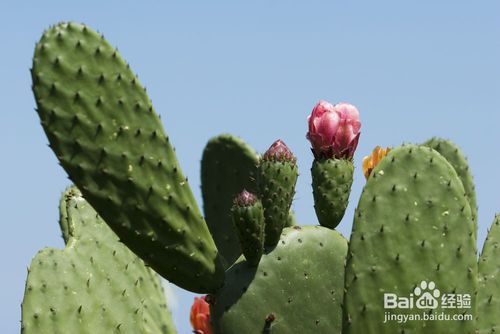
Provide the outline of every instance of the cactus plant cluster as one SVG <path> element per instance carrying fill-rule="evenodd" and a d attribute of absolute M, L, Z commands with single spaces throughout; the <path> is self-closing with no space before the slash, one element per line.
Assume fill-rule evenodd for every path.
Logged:
<path fill-rule="evenodd" d="M 279 139 L 261 156 L 241 140 L 225 133 L 208 141 L 201 160 L 203 216 L 177 160 L 174 150 L 143 87 L 121 56 L 100 34 L 80 23 L 59 23 L 46 31 L 36 46 L 31 73 L 38 114 L 53 151 L 74 184 L 62 195 L 60 224 L 66 244 L 65 250 L 43 249 L 34 259 L 29 270 L 22 310 L 22 333 L 175 333 L 157 275 L 189 291 L 207 294 L 195 300 L 189 317 L 196 334 L 315 333 L 490 333 L 500 330 L 499 221 L 496 217 L 478 262 L 476 245 L 477 207 L 473 180 L 466 160 L 457 145 L 436 137 L 422 144 L 410 144 L 384 149 L 378 147 L 362 163 L 367 180 L 355 211 L 349 242 L 336 229 L 346 211 L 354 174 L 353 156 L 359 140 L 361 124 L 358 110 L 351 104 L 320 101 L 309 116 L 307 137 L 314 157 L 311 169 L 313 194 L 319 226 L 298 226 L 291 210 L 298 174 L 297 160 L 285 143 Z M 390 312 L 409 319 L 418 311 L 423 318 L 400 322 L 387 319 Z M 461 307 L 445 307 L 444 298 L 463 296 Z M 454 317 L 451 321 L 432 319 L 438 315 Z M 388 295 L 398 307 L 387 306 Z"/>

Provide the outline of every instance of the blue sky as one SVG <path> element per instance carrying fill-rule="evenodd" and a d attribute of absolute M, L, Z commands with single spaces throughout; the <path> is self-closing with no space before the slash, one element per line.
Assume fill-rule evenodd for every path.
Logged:
<path fill-rule="evenodd" d="M 300 173 L 294 207 L 300 224 L 315 224 L 309 170 L 312 158 L 305 136 L 307 115 L 319 98 L 334 102 L 347 101 L 356 105 L 361 112 L 362 134 L 355 158 L 356 168 L 350 207 L 339 229 L 347 238 L 352 224 L 352 214 L 364 182 L 360 161 L 375 145 L 392 146 L 407 142 L 419 142 L 436 135 L 454 140 L 466 152 L 475 178 L 479 205 L 479 238 L 481 246 L 495 212 L 500 210 L 499 196 L 500 176 L 498 172 L 500 109 L 500 3 L 496 1 L 254 1 L 173 2 L 136 1 L 5 1 L 0 2 L 0 106 L 0 153 L 0 206 L 3 216 L 0 237 L 0 258 L 3 268 L 0 278 L 0 326 L 2 334 L 19 332 L 20 307 L 27 267 L 36 252 L 46 246 L 63 246 L 57 222 L 59 194 L 70 183 L 50 150 L 34 109 L 29 72 L 34 45 L 45 28 L 56 22 L 72 20 L 83 22 L 102 32 L 111 43 L 117 46 L 145 86 L 177 150 L 178 157 L 200 203 L 199 162 L 204 145 L 210 137 L 225 132 L 236 134 L 262 152 L 276 139 L 282 138 L 298 157 Z M 180 334 L 189 332 L 187 313 L 193 295 L 176 290 L 178 302 L 174 313 Z"/>

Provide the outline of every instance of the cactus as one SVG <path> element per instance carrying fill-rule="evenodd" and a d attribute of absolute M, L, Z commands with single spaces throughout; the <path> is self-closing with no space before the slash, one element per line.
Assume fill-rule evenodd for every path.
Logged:
<path fill-rule="evenodd" d="M 150 269 L 126 247 L 118 241 L 116 236 L 82 197 L 77 189 L 73 187 L 63 193 L 60 207 L 61 217 L 61 225 L 66 245 L 64 250 L 45 248 L 35 256 L 29 269 L 22 309 L 22 333 L 50 334 L 55 333 L 158 333 L 171 334 L 175 332 L 167 307 L 160 281 L 155 273 Z"/>
<path fill-rule="evenodd" d="M 264 154 L 260 160 L 258 168 L 258 181 L 259 191 L 264 209 L 265 223 L 265 246 L 274 246 L 278 241 L 282 231 L 286 224 L 292 202 L 295 192 L 295 187 L 298 176 L 298 168 L 296 163 L 296 159 L 283 141 L 277 139 Z"/>
<path fill-rule="evenodd" d="M 118 52 L 107 43 L 102 36 L 85 26 L 72 23 L 61 23 L 46 31 L 36 46 L 32 69 L 33 87 L 40 119 L 51 146 L 62 165 L 89 202 L 117 234 L 120 239 L 156 271 L 172 282 L 186 289 L 197 292 L 212 291 L 222 285 L 224 272 L 216 247 L 178 164 L 174 151 L 144 90 Z"/>
<path fill-rule="evenodd" d="M 283 227 L 292 227 L 298 224 L 294 213 L 293 211 L 290 211 L 288 215 L 288 217 L 285 223 L 285 226 Z"/>
<path fill-rule="evenodd" d="M 255 182 L 258 156 L 256 152 L 241 140 L 230 135 L 219 135 L 209 140 L 203 152 L 201 164 L 201 184 L 205 218 L 220 253 L 225 260 L 226 266 L 233 264 L 242 252 L 231 216 L 231 208 L 235 197 L 243 188 L 255 194 L 257 190 Z"/>
<path fill-rule="evenodd" d="M 212 308 L 213 327 L 216 333 L 225 334 L 231 333 L 250 334 L 267 332 L 275 334 L 304 333 L 339 333 L 341 328 L 341 309 L 343 294 L 344 274 L 343 269 L 348 242 L 337 232 L 320 226 L 285 228 L 277 246 L 263 256 L 257 269 L 241 258 L 226 274 L 226 284 L 215 296 L 215 304 Z"/>
<path fill-rule="evenodd" d="M 465 193 L 469 202 L 474 223 L 474 235 L 476 235 L 477 227 L 477 205 L 475 188 L 469 166 L 465 157 L 459 147 L 450 141 L 435 137 L 422 144 L 428 146 L 438 151 L 441 155 L 447 159 L 449 163 L 453 166 L 461 180 L 465 190 Z"/>
<path fill-rule="evenodd" d="M 497 215 L 488 233 L 479 261 L 478 268 L 479 274 L 478 279 L 479 283 L 477 299 L 477 316 L 476 323 L 477 333 L 482 334 L 496 333 L 500 328 L 500 319 L 499 317 L 500 303 L 500 216 Z"/>
<path fill-rule="evenodd" d="M 311 168 L 313 193 L 315 205 L 315 210 L 319 223 L 323 226 L 331 228 L 335 228 L 340 222 L 343 217 L 348 204 L 348 200 L 350 193 L 353 180 L 354 166 L 352 162 L 344 159 L 327 159 L 321 161 L 315 160 Z"/>
<path fill-rule="evenodd" d="M 212 138 L 204 149 L 201 166 L 203 218 L 169 140 L 141 84 L 118 53 L 102 36 L 82 24 L 60 23 L 45 32 L 36 47 L 32 68 L 33 89 L 41 122 L 53 151 L 77 188 L 68 189 L 60 209 L 60 228 L 67 247 L 62 251 L 46 248 L 35 257 L 29 271 L 22 311 L 22 333 L 88 333 L 93 332 L 174 333 L 157 275 L 151 269 L 186 290 L 210 294 L 194 301 L 190 320 L 196 334 L 271 333 L 488 333 L 498 330 L 500 288 L 497 256 L 499 229 L 498 215 L 490 231 L 478 264 L 476 258 L 477 206 L 473 180 L 465 157 L 454 143 L 435 138 L 420 145 L 406 145 L 392 149 L 377 148 L 362 163 L 367 181 L 355 212 L 349 244 L 335 229 L 343 218 L 351 190 L 354 170 L 353 157 L 360 135 L 359 111 L 351 104 L 320 101 L 309 116 L 307 137 L 313 150 L 312 183 L 316 214 L 321 226 L 298 227 L 290 208 L 298 175 L 296 159 L 281 140 L 274 143 L 261 159 L 246 143 L 228 134 Z M 409 322 L 383 321 L 389 307 L 400 306 L 398 296 L 409 297 L 400 302 L 422 307 L 427 317 L 443 314 L 462 316 L 462 320 L 449 321 L 415 320 Z M 464 308 L 445 309 L 436 299 L 459 294 L 469 297 Z M 410 316 L 415 309 L 402 307 L 397 310 L 401 316 Z"/>
<path fill-rule="evenodd" d="M 359 121 L 359 113 L 354 106 L 344 103 L 333 105 L 325 101 L 320 101 L 315 107 L 308 119 L 309 127 L 307 137 L 311 143 L 315 159 L 311 169 L 313 193 L 315 204 L 315 210 L 320 224 L 325 227 L 334 228 L 339 224 L 346 210 L 353 179 L 354 166 L 351 160 L 359 140 L 361 123 Z"/>
<path fill-rule="evenodd" d="M 346 269 L 346 291 L 344 309 L 344 333 L 400 333 L 404 332 L 431 333 L 473 333 L 474 327 L 472 322 L 420 321 L 400 324 L 396 322 L 384 323 L 384 293 L 393 293 L 399 296 L 409 296 L 422 281 L 432 282 L 444 293 L 470 294 L 474 306 L 474 293 L 477 287 L 477 270 L 471 211 L 461 182 L 452 166 L 437 152 L 429 148 L 408 145 L 394 149 L 376 166 L 367 182 L 357 208 L 349 245 L 349 253 Z M 450 314 L 464 311 L 459 309 L 449 309 Z"/>
<path fill-rule="evenodd" d="M 244 255 L 249 264 L 254 265 L 258 265 L 263 252 L 264 244 L 264 210 L 260 201 L 256 196 L 244 190 L 235 198 L 232 210 L 233 222 L 237 229 L 239 238 Z"/>

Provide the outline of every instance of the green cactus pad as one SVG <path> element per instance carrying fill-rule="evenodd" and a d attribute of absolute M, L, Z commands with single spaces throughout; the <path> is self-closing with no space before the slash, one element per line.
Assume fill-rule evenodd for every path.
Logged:
<path fill-rule="evenodd" d="M 470 171 L 469 165 L 465 156 L 457 145 L 450 141 L 435 137 L 422 144 L 436 150 L 444 157 L 445 157 L 454 168 L 463 184 L 467 198 L 469 202 L 474 223 L 474 234 L 477 235 L 477 205 L 475 187 L 472 175 Z"/>
<path fill-rule="evenodd" d="M 298 168 L 295 161 L 291 162 L 267 160 L 261 159 L 258 169 L 258 184 L 260 197 L 264 208 L 265 224 L 265 245 L 271 247 L 277 244 L 283 229 L 288 220 L 290 209 L 295 192 L 295 187 L 298 176 Z"/>
<path fill-rule="evenodd" d="M 327 159 L 325 160 L 315 160 L 311 168 L 314 203 L 315 211 L 320 225 L 333 229 L 339 224 L 343 217 L 348 204 L 349 197 L 353 180 L 354 165 L 351 161 L 343 159 Z"/>
<path fill-rule="evenodd" d="M 63 195 L 61 203 L 61 224 L 67 227 L 66 249 L 62 250 L 47 248 L 39 252 L 33 260 L 29 269 L 22 309 L 22 334 L 108 333 L 159 333 L 170 334 L 175 333 L 171 317 L 167 309 L 164 293 L 158 276 L 118 240 L 116 236 L 82 197 L 76 188 L 69 188 Z"/>
<path fill-rule="evenodd" d="M 232 210 L 233 222 L 236 227 L 243 252 L 246 259 L 251 265 L 257 265 L 263 253 L 264 243 L 264 211 L 261 202 L 258 200 L 254 203 L 246 205 L 234 204 Z"/>
<path fill-rule="evenodd" d="M 206 292 L 216 290 L 223 282 L 223 267 L 213 240 L 198 208 L 191 190 L 179 166 L 173 149 L 144 89 L 126 63 L 101 35 L 83 25 L 72 23 L 61 23 L 46 31 L 36 46 L 32 68 L 33 88 L 42 124 L 51 146 L 61 164 L 89 202 L 116 233 L 124 243 L 161 275 L 181 287 L 196 292 Z"/>
<path fill-rule="evenodd" d="M 393 320 L 384 323 L 386 312 L 405 315 L 428 313 L 434 315 L 443 313 L 450 316 L 467 313 L 474 318 L 475 292 L 477 288 L 477 268 L 471 211 L 462 184 L 453 167 L 436 151 L 427 147 L 409 145 L 393 149 L 373 170 L 364 189 L 355 214 L 346 267 L 346 293 L 344 299 L 344 334 L 371 333 L 474 333 L 474 321 L 409 321 L 403 324 Z M 440 293 L 438 297 L 440 303 L 437 309 L 384 309 L 384 293 L 392 293 L 400 297 L 409 297 L 413 293 L 416 301 L 419 297 L 416 287 L 423 297 L 425 292 L 420 286 L 422 281 L 433 282 Z M 470 295 L 472 308 L 443 308 L 441 302 L 442 294 L 453 294 Z M 426 292 L 438 294 L 432 289 Z"/>
<path fill-rule="evenodd" d="M 228 266 L 234 263 L 242 253 L 236 230 L 231 217 L 231 209 L 235 196 L 244 189 L 253 193 L 257 191 L 255 181 L 258 158 L 257 153 L 240 139 L 230 135 L 220 135 L 211 139 L 207 144 L 203 153 L 201 165 L 201 179 L 205 218 L 220 253 Z"/>
<path fill-rule="evenodd" d="M 61 231 L 61 235 L 65 243 L 67 244 L 71 236 L 70 233 L 70 227 L 68 222 L 67 201 L 74 194 L 80 194 L 80 192 L 77 188 L 73 186 L 74 187 L 68 187 L 63 194 L 60 199 L 59 206 L 59 224 Z"/>
<path fill-rule="evenodd" d="M 343 295 L 345 257 L 347 250 L 347 242 L 338 232 L 318 226 L 285 228 L 276 247 L 262 257 L 257 269 L 241 259 L 226 273 L 226 285 L 217 293 L 211 315 L 216 334 L 246 334 L 269 333 L 277 334 L 304 333 L 326 334 L 341 333 L 341 307 Z"/>
<path fill-rule="evenodd" d="M 495 218 L 483 247 L 483 250 L 480 257 L 478 269 L 479 273 L 478 280 L 477 311 L 477 333 L 482 334 L 488 334 L 500 331 L 500 215 L 497 215 Z"/>

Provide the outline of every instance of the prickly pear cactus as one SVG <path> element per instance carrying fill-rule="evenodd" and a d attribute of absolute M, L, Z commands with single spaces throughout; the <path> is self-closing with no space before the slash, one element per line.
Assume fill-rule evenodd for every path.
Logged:
<path fill-rule="evenodd" d="M 488 334 L 500 331 L 500 215 L 497 215 L 488 233 L 479 261 L 479 265 L 478 269 L 479 273 L 478 279 L 479 283 L 477 299 L 477 320 L 476 318 L 477 333 L 482 334 Z"/>
<path fill-rule="evenodd" d="M 215 332 L 219 334 L 244 334 L 267 333 L 279 334 L 300 333 L 341 333 L 341 308 L 343 295 L 344 275 L 343 269 L 347 250 L 347 242 L 338 232 L 318 226 L 285 228 L 276 247 L 262 257 L 257 269 L 241 259 L 226 273 L 226 284 L 215 296 L 215 303 L 212 307 L 212 320 Z"/>
<path fill-rule="evenodd" d="M 474 321 L 409 321 L 405 323 L 394 321 L 384 322 L 387 311 L 406 315 L 425 312 L 431 316 L 443 312 L 449 315 L 468 313 L 474 316 L 475 294 L 477 287 L 477 268 L 475 252 L 474 228 L 469 204 L 462 184 L 453 167 L 438 152 L 426 147 L 409 145 L 394 149 L 373 170 L 364 189 L 356 211 L 350 242 L 346 270 L 346 291 L 344 303 L 344 333 L 474 333 Z M 439 303 L 436 308 L 384 308 L 385 292 L 401 297 L 414 296 L 415 300 L 428 291 L 440 303 L 443 294 L 461 294 L 470 297 L 471 309 L 444 309 Z"/>
<path fill-rule="evenodd" d="M 298 167 L 295 158 L 283 141 L 277 139 L 263 155 L 259 161 L 258 172 L 258 182 L 259 192 L 264 210 L 265 222 L 265 245 L 271 247 L 276 245 L 287 222 L 290 213 L 290 209 L 295 193 L 295 187 L 298 176 Z"/>
<path fill-rule="evenodd" d="M 239 239 L 243 253 L 247 262 L 252 265 L 258 265 L 264 249 L 264 210 L 260 201 L 255 195 L 244 190 L 235 198 L 232 211 L 233 222 L 237 230 Z"/>
<path fill-rule="evenodd" d="M 143 87 L 119 54 L 103 37 L 84 25 L 72 23 L 61 23 L 46 31 L 36 46 L 32 67 L 33 88 L 42 125 L 52 148 L 61 164 L 89 202 L 117 234 L 124 243 L 150 265 L 153 269 L 172 282 L 186 289 L 197 292 L 215 291 L 222 283 L 224 272 L 215 244 L 202 217 L 186 179 L 182 173 L 173 149 Z"/>
<path fill-rule="evenodd" d="M 235 196 L 244 189 L 253 193 L 257 191 L 255 182 L 258 159 L 257 153 L 249 146 L 240 139 L 230 135 L 220 135 L 210 139 L 204 150 L 201 163 L 201 179 L 205 218 L 217 246 L 227 266 L 233 264 L 242 252 L 238 239 L 236 229 L 232 221 L 231 209 Z"/>
<path fill-rule="evenodd" d="M 158 333 L 171 334 L 175 332 L 158 276 L 118 240 L 116 236 L 82 197 L 78 190 L 72 186 L 63 195 L 60 206 L 61 214 L 61 225 L 67 248 L 63 250 L 51 248 L 44 249 L 35 256 L 29 269 L 22 309 L 22 333 L 27 334 L 104 333 Z"/>
<path fill-rule="evenodd" d="M 48 248 L 38 253 L 30 266 L 22 308 L 22 333 L 174 333 L 158 276 L 152 269 L 179 286 L 193 292 L 212 293 L 202 301 L 209 303 L 214 334 L 365 333 L 490 333 L 500 330 L 498 322 L 500 304 L 499 261 L 500 220 L 497 215 L 479 260 L 479 272 L 476 257 L 477 204 L 473 181 L 465 157 L 454 143 L 434 137 L 422 145 L 406 145 L 390 151 L 377 149 L 363 164 L 367 181 L 357 208 L 349 244 L 335 229 L 344 215 L 351 190 L 354 167 L 352 159 L 360 137 L 361 124 L 357 108 L 347 103 L 332 104 L 321 100 L 309 115 L 307 136 L 315 159 L 311 170 L 315 210 L 321 226 L 282 228 L 296 224 L 290 209 L 298 172 L 295 158 L 283 142 L 278 139 L 261 158 L 243 141 L 226 134 L 211 139 L 203 152 L 201 175 L 206 224 L 175 156 L 175 152 L 144 89 L 120 55 L 102 36 L 82 24 L 62 23 L 48 29 L 36 45 L 32 69 L 33 89 L 41 122 L 53 151 L 77 188 L 67 189 L 60 207 L 60 227 L 67 247 L 63 250 Z M 203 319 L 203 334 L 209 334 L 207 303 L 191 312 L 192 319 Z M 459 295 L 467 301 L 460 307 L 444 307 L 447 299 Z M 231 211 L 235 195 L 247 193 L 243 189 L 255 194 L 250 202 L 237 202 Z M 399 315 L 408 319 L 417 314 L 421 319 L 401 321 Z"/>

